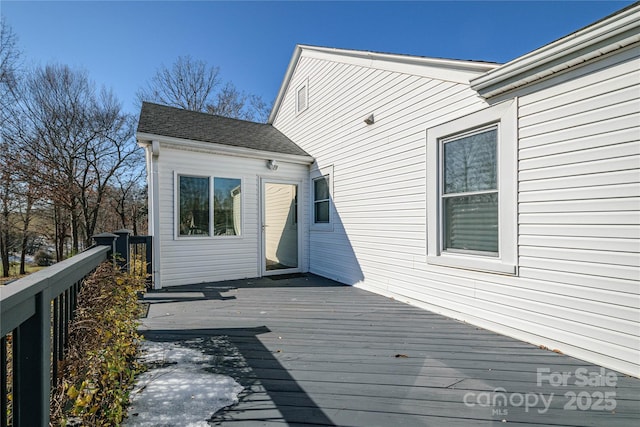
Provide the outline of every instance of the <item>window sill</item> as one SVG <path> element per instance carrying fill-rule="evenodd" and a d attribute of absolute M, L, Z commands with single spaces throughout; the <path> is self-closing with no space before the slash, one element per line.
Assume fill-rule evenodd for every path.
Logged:
<path fill-rule="evenodd" d="M 322 232 L 330 232 L 334 231 L 334 228 L 332 223 L 323 223 L 315 224 L 315 223 L 310 225 L 310 231 L 315 232 L 313 231 Z"/>
<path fill-rule="evenodd" d="M 196 241 L 200 240 L 204 241 L 215 240 L 240 239 L 241 239 L 245 236 L 241 235 L 227 236 L 222 235 L 206 236 L 188 236 L 183 235 L 179 236 L 174 236 L 175 241 L 185 240 L 190 241 Z"/>
<path fill-rule="evenodd" d="M 427 256 L 427 263 L 429 264 L 470 270 L 486 272 L 498 274 L 515 276 L 517 273 L 517 265 L 506 263 L 497 258 L 495 259 L 491 259 L 486 257 L 476 256 L 451 254 L 447 253 L 439 256 Z"/>

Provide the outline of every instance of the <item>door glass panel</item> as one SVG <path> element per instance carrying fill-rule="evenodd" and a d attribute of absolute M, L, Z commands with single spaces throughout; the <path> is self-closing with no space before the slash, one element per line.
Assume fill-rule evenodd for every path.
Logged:
<path fill-rule="evenodd" d="M 265 212 L 264 231 L 265 253 L 265 263 L 267 271 L 298 268 L 298 241 L 297 208 L 297 184 L 265 183 Z"/>

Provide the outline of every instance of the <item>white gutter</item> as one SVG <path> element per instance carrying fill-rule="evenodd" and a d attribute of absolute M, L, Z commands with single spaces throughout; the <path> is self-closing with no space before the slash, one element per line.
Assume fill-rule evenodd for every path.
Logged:
<path fill-rule="evenodd" d="M 640 41 L 640 4 L 637 3 L 589 26 L 509 62 L 483 75 L 471 80 L 471 88 L 475 90 L 485 98 L 491 98 L 504 93 L 550 76 L 600 56 Z"/>
<path fill-rule="evenodd" d="M 160 154 L 159 140 L 153 139 L 144 141 L 138 140 L 137 145 L 145 149 L 147 176 L 147 185 L 148 207 L 149 211 L 148 220 L 148 233 L 153 236 L 152 243 L 152 277 L 154 289 L 161 289 L 162 285 L 161 268 L 160 221 L 159 196 L 159 183 L 158 158 Z"/>

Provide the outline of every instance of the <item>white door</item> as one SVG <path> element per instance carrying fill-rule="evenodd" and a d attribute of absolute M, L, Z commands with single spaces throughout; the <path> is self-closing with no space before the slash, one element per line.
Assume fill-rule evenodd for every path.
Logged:
<path fill-rule="evenodd" d="M 300 272 L 300 228 L 298 224 L 298 183 L 264 180 L 262 184 L 262 240 L 263 244 L 262 263 L 262 275 L 270 275 L 296 272 Z"/>

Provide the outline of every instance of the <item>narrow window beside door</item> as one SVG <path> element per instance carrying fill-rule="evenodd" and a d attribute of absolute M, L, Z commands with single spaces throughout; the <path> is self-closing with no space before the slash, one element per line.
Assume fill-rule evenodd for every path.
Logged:
<path fill-rule="evenodd" d="M 313 180 L 314 194 L 314 223 L 319 224 L 325 224 L 330 222 L 330 202 L 329 179 L 329 175 L 323 176 Z"/>

